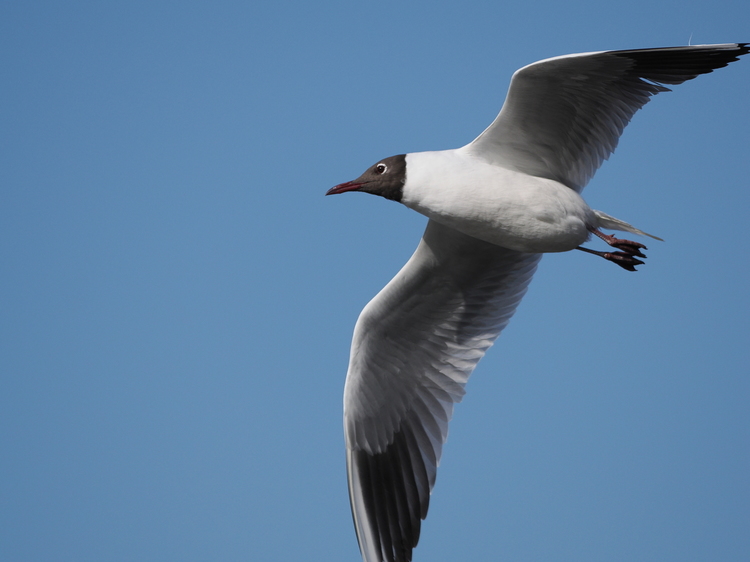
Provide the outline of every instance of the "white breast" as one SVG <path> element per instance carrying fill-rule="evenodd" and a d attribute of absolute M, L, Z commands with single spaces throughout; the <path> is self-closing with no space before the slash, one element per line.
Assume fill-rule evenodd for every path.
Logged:
<path fill-rule="evenodd" d="M 448 151 L 411 153 L 406 156 L 406 178 L 401 203 L 436 221 L 466 234 L 509 249 L 526 252 L 558 252 L 570 250 L 583 243 L 589 236 L 588 227 L 597 225 L 593 212 L 575 191 L 553 180 L 532 176 L 487 163 L 472 156 L 462 149 Z"/>

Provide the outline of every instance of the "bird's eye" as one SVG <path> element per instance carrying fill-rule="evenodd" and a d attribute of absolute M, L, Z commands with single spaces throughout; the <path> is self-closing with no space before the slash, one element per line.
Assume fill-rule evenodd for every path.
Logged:
<path fill-rule="evenodd" d="M 386 172 L 387 171 L 387 167 L 385 164 L 381 163 L 375 167 L 375 173 L 380 174 L 382 174 Z"/>

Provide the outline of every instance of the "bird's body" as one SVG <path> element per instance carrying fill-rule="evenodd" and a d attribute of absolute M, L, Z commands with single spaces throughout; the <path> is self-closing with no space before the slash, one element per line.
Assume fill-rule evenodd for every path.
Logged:
<path fill-rule="evenodd" d="M 510 319 L 527 288 L 543 253 L 583 249 L 634 271 L 644 245 L 601 233 L 601 227 L 645 235 L 629 224 L 589 207 L 580 194 L 602 162 L 610 156 L 630 118 L 655 94 L 669 90 L 663 84 L 679 84 L 722 67 L 750 51 L 748 44 L 724 44 L 579 54 L 553 58 L 524 67 L 514 74 L 504 106 L 493 123 L 470 144 L 455 150 L 409 153 L 380 160 L 356 180 L 337 185 L 328 194 L 359 190 L 399 202 L 431 219 L 417 250 L 404 267 L 362 311 L 355 327 L 344 395 L 344 419 L 350 499 L 360 549 L 365 562 L 410 562 L 428 506 L 454 405 L 461 400 L 469 375 Z M 601 252 L 581 247 L 593 232 L 619 251 Z"/>
<path fill-rule="evenodd" d="M 574 249 L 588 239 L 591 229 L 599 226 L 596 216 L 578 193 L 555 180 L 531 175 L 494 165 L 474 155 L 465 148 L 435 152 L 421 152 L 406 155 L 408 175 L 404 184 L 401 202 L 406 206 L 442 224 L 468 235 L 502 247 L 524 252 L 560 252 Z"/>

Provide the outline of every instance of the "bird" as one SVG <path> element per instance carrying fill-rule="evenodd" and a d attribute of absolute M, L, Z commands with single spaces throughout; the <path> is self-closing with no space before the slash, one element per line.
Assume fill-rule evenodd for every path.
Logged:
<path fill-rule="evenodd" d="M 569 54 L 542 60 L 520 68 L 513 74 L 505 101 L 495 120 L 475 140 L 458 149 L 400 154 L 379 160 L 355 180 L 335 185 L 325 195 L 360 191 L 393 200 L 428 217 L 427 226 L 415 252 L 393 279 L 364 307 L 355 325 L 344 389 L 344 427 L 349 498 L 359 548 L 364 562 L 410 562 L 418 542 L 455 404 L 462 399 L 469 376 L 513 316 L 544 253 L 579 250 L 594 254 L 630 271 L 643 264 L 645 244 L 603 233 L 602 228 L 657 238 L 623 221 L 589 207 L 580 194 L 605 159 L 609 159 L 631 117 L 657 93 L 732 63 L 750 51 L 748 42 Z M 582 246 L 594 234 L 614 249 L 602 252 Z"/>

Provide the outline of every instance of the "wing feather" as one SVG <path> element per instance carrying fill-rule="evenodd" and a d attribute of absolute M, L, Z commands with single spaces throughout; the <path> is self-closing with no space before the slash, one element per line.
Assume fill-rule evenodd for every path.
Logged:
<path fill-rule="evenodd" d="M 494 122 L 476 139 L 464 148 L 475 155 L 514 170 L 558 181 L 580 192 L 603 162 L 615 149 L 623 130 L 635 113 L 655 95 L 670 90 L 662 84 L 677 85 L 727 65 L 750 51 L 748 44 L 723 44 L 652 49 L 598 52 L 563 56 L 540 61 L 527 66 L 514 73 L 504 105 Z"/>
<path fill-rule="evenodd" d="M 416 253 L 396 276 L 364 309 L 355 328 L 345 390 L 345 428 L 350 497 L 360 548 L 366 562 L 408 562 L 419 539 L 421 520 L 426 517 L 429 501 L 454 404 L 461 400 L 469 375 L 511 317 L 524 294 L 541 255 L 515 252 L 482 242 L 430 221 Z"/>

